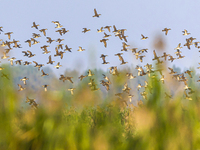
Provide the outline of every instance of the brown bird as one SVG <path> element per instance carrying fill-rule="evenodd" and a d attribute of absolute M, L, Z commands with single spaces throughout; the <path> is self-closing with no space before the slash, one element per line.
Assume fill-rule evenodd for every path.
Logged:
<path fill-rule="evenodd" d="M 169 28 L 165 28 L 161 31 L 166 33 L 164 34 L 167 35 L 169 30 L 172 30 Z"/>
<path fill-rule="evenodd" d="M 110 33 L 110 30 L 111 26 L 105 26 L 104 29 L 107 29 Z"/>
<path fill-rule="evenodd" d="M 64 27 L 58 22 L 60 21 L 52 21 L 52 23 L 53 23 L 57 26 L 54 28 L 59 28 Z"/>
<path fill-rule="evenodd" d="M 22 85 L 18 84 L 19 90 L 17 91 L 22 91 L 27 88 L 23 88 Z"/>
<path fill-rule="evenodd" d="M 118 53 L 114 55 L 117 56 L 118 56 L 120 61 L 121 61 L 123 62 L 119 65 L 122 65 L 128 63 L 127 61 L 126 63 L 121 55 L 124 53 Z"/>
<path fill-rule="evenodd" d="M 66 44 L 65 47 L 64 51 L 69 51 L 70 53 L 72 48 L 69 48 Z"/>
<path fill-rule="evenodd" d="M 90 31 L 90 29 L 85 28 L 84 27 L 82 32 L 85 33 Z"/>
<path fill-rule="evenodd" d="M 96 14 L 92 17 L 98 17 L 102 14 L 98 14 L 95 8 L 94 10 L 94 14 Z"/>
<path fill-rule="evenodd" d="M 35 22 L 33 22 L 33 26 L 31 26 L 31 28 L 35 28 L 38 29 L 39 23 L 37 26 Z"/>
<path fill-rule="evenodd" d="M 35 61 L 32 62 L 36 64 L 35 65 L 34 67 L 38 67 L 38 71 L 40 71 L 40 69 L 43 65 L 44 67 L 44 64 L 39 64 Z"/>
<path fill-rule="evenodd" d="M 110 39 L 103 39 L 99 41 L 104 43 L 104 47 L 107 47 L 107 42 L 106 41 Z"/>
<path fill-rule="evenodd" d="M 29 47 L 31 47 L 31 43 L 32 45 L 31 40 L 27 40 L 24 42 L 29 44 Z"/>
<path fill-rule="evenodd" d="M 57 69 L 59 69 L 62 65 L 61 66 L 59 61 L 56 66 L 53 66 Z"/>
<path fill-rule="evenodd" d="M 64 28 L 62 28 L 62 33 L 65 34 L 68 32 L 70 31 L 68 30 L 67 30 Z"/>
<path fill-rule="evenodd" d="M 41 70 L 42 74 L 41 76 L 43 77 L 44 76 L 48 76 L 50 74 L 46 74 L 43 70 Z"/>
<path fill-rule="evenodd" d="M 29 78 L 25 77 L 19 80 L 22 81 L 23 81 L 24 85 L 26 85 L 26 80 L 29 80 Z"/>
<path fill-rule="evenodd" d="M 29 54 L 28 58 L 29 57 L 30 58 L 36 55 L 34 53 L 33 55 L 31 51 L 27 51 Z"/>
<path fill-rule="evenodd" d="M 171 72 L 168 74 L 174 74 L 178 72 L 176 72 L 171 68 L 169 66 L 168 68 Z"/>
<path fill-rule="evenodd" d="M 52 64 L 56 61 L 52 61 L 51 56 L 50 54 L 49 58 L 49 62 L 48 60 L 47 64 Z"/>
<path fill-rule="evenodd" d="M 149 38 L 147 37 L 146 37 L 142 34 L 141 33 L 142 38 L 140 39 L 144 40 Z"/>
<path fill-rule="evenodd" d="M 11 58 L 7 60 L 10 61 L 10 62 L 13 67 L 13 60 L 17 59 L 14 57 Z"/>
<path fill-rule="evenodd" d="M 41 85 L 44 87 L 45 93 L 47 91 L 47 87 L 50 85 Z"/>
<path fill-rule="evenodd" d="M 56 40 L 53 40 L 49 37 L 45 37 L 48 39 L 47 43 L 51 43 L 50 44 L 54 41 Z"/>
<path fill-rule="evenodd" d="M 3 34 L 8 35 L 8 39 L 10 40 L 11 36 L 12 33 L 13 35 L 13 32 L 8 32 Z"/>
<path fill-rule="evenodd" d="M 87 77 L 87 75 L 85 76 L 82 75 L 78 78 L 82 81 L 83 78 Z"/>
<path fill-rule="evenodd" d="M 100 58 L 102 58 L 103 62 L 102 64 L 109 64 L 109 62 L 106 62 L 105 57 L 109 55 L 106 55 L 102 54 Z"/>
<path fill-rule="evenodd" d="M 42 32 L 44 35 L 45 37 L 46 35 L 46 30 L 48 29 L 42 29 L 38 31 Z"/>

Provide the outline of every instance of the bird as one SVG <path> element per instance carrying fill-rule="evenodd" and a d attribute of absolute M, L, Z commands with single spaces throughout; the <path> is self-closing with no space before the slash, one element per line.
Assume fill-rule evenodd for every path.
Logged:
<path fill-rule="evenodd" d="M 172 30 L 169 28 L 165 28 L 161 31 L 166 33 L 164 34 L 167 35 L 169 30 Z"/>
<path fill-rule="evenodd" d="M 140 62 L 143 62 L 143 58 L 147 56 L 139 56 Z"/>
<path fill-rule="evenodd" d="M 109 64 L 109 62 L 106 62 L 105 57 L 109 55 L 107 55 L 101 54 L 101 57 L 99 58 L 102 58 L 103 62 L 102 64 Z"/>
<path fill-rule="evenodd" d="M 186 99 L 191 100 L 193 99 L 189 96 L 188 95 L 184 89 L 184 94 Z"/>
<path fill-rule="evenodd" d="M 28 65 L 32 63 L 27 61 L 26 61 L 25 60 L 24 65 Z"/>
<path fill-rule="evenodd" d="M 49 37 L 45 37 L 48 39 L 47 43 L 51 43 L 50 44 L 54 41 L 56 40 L 53 40 Z"/>
<path fill-rule="evenodd" d="M 10 57 L 5 55 L 8 53 L 3 52 L 3 57 L 2 55 L 1 59 L 6 59 Z"/>
<path fill-rule="evenodd" d="M 64 28 L 62 28 L 62 33 L 65 34 L 68 32 L 70 31 L 68 30 L 67 30 Z"/>
<path fill-rule="evenodd" d="M 86 76 L 90 76 L 89 77 L 94 75 L 89 68 L 88 75 Z"/>
<path fill-rule="evenodd" d="M 58 39 L 55 41 L 60 43 L 65 40 L 63 39 L 58 38 Z"/>
<path fill-rule="evenodd" d="M 99 41 L 104 43 L 104 47 L 107 47 L 107 42 L 106 41 L 110 39 L 103 39 Z"/>
<path fill-rule="evenodd" d="M 32 33 L 33 38 L 38 38 L 42 36 L 40 34 Z"/>
<path fill-rule="evenodd" d="M 22 60 L 16 60 L 15 63 L 21 65 Z"/>
<path fill-rule="evenodd" d="M 38 31 L 42 32 L 44 35 L 45 37 L 46 35 L 46 30 L 49 30 L 47 29 L 42 29 Z"/>
<path fill-rule="evenodd" d="M 30 58 L 36 55 L 34 53 L 33 55 L 31 51 L 27 51 L 29 54 L 28 58 L 29 57 Z"/>
<path fill-rule="evenodd" d="M 190 77 L 191 79 L 192 77 L 191 72 L 192 72 L 194 71 L 187 70 L 183 73 L 187 73 Z"/>
<path fill-rule="evenodd" d="M 85 33 L 90 31 L 90 29 L 85 28 L 84 27 L 82 32 Z"/>
<path fill-rule="evenodd" d="M 66 77 L 66 80 L 70 81 L 73 85 L 73 83 L 72 78 L 74 77 Z"/>
<path fill-rule="evenodd" d="M 54 28 L 59 28 L 64 27 L 58 22 L 60 21 L 52 21 L 52 23 L 53 23 L 57 26 Z"/>
<path fill-rule="evenodd" d="M 3 34 L 8 35 L 8 39 L 10 40 L 11 36 L 12 33 L 13 35 L 13 32 L 8 32 Z"/>
<path fill-rule="evenodd" d="M 10 61 L 10 62 L 13 67 L 13 60 L 17 59 L 14 57 L 11 58 L 7 60 Z"/>
<path fill-rule="evenodd" d="M 45 85 L 47 84 L 41 86 L 45 87 L 44 88 L 45 93 L 47 91 L 47 87 L 50 85 Z"/>
<path fill-rule="evenodd" d="M 130 73 L 126 73 L 126 77 L 127 75 L 128 79 L 133 79 L 137 77 L 132 75 L 134 74 Z"/>
<path fill-rule="evenodd" d="M 176 72 L 171 68 L 169 66 L 168 68 L 171 72 L 168 74 L 174 74 L 178 72 Z"/>
<path fill-rule="evenodd" d="M 37 26 L 35 22 L 33 22 L 33 26 L 31 26 L 31 28 L 35 28 L 38 29 L 39 23 Z"/>
<path fill-rule="evenodd" d="M 16 41 L 14 38 L 12 43 L 15 45 L 13 47 L 17 48 L 18 46 L 18 44 L 16 44 L 20 41 Z"/>
<path fill-rule="evenodd" d="M 94 10 L 94 14 L 96 14 L 92 17 L 98 17 L 102 14 L 98 14 L 96 10 L 96 7 Z"/>
<path fill-rule="evenodd" d="M 112 35 L 109 35 L 104 32 L 104 37 L 102 38 L 107 38 L 111 36 Z"/>
<path fill-rule="evenodd" d="M 33 44 L 31 45 L 34 45 L 39 43 L 41 43 L 33 38 L 31 38 L 31 41 L 33 41 Z"/>
<path fill-rule="evenodd" d="M 55 31 L 58 32 L 62 37 L 63 31 L 61 29 Z"/>
<path fill-rule="evenodd" d="M 83 80 L 86 76 L 87 77 L 87 75 L 85 76 L 81 75 L 79 78 L 82 82 L 82 78 Z"/>
<path fill-rule="evenodd" d="M 113 26 L 105 26 L 104 29 L 107 29 L 110 33 L 110 28 Z"/>
<path fill-rule="evenodd" d="M 24 42 L 29 44 L 29 46 L 30 48 L 32 43 L 30 42 L 33 40 L 27 40 Z"/>
<path fill-rule="evenodd" d="M 167 52 L 165 52 L 164 51 L 163 56 L 160 56 L 163 58 L 164 56 L 165 62 L 167 58 L 167 56 L 168 56 L 170 55 L 165 53 Z"/>
<path fill-rule="evenodd" d="M 173 58 L 173 56 L 169 55 L 170 58 L 167 60 L 172 62 L 177 58 Z"/>
<path fill-rule="evenodd" d="M 62 65 L 61 66 L 59 61 L 56 66 L 53 66 L 57 69 L 59 69 Z"/>
<path fill-rule="evenodd" d="M 114 55 L 117 56 L 118 56 L 120 61 L 121 61 L 123 62 L 119 65 L 122 65 L 128 63 L 127 61 L 126 63 L 121 55 L 124 53 L 118 53 Z"/>
<path fill-rule="evenodd" d="M 19 90 L 17 91 L 22 91 L 26 89 L 27 88 L 23 88 L 22 85 L 18 84 Z"/>
<path fill-rule="evenodd" d="M 52 64 L 56 61 L 52 61 L 51 56 L 50 54 L 49 57 L 49 62 L 48 60 L 47 64 Z"/>
<path fill-rule="evenodd" d="M 179 43 L 177 47 L 176 46 L 175 50 L 179 49 L 179 51 L 182 47 L 181 48 L 181 43 Z"/>
<path fill-rule="evenodd" d="M 188 32 L 185 28 L 184 31 L 181 31 L 185 34 L 182 35 L 190 35 L 190 33 L 188 33 Z"/>
<path fill-rule="evenodd" d="M 65 47 L 64 51 L 69 51 L 70 53 L 72 48 L 69 48 L 66 44 Z"/>
<path fill-rule="evenodd" d="M 30 79 L 26 77 L 23 78 L 19 80 L 22 81 L 23 81 L 24 85 L 26 85 L 26 81 Z"/>
<path fill-rule="evenodd" d="M 58 44 L 57 47 L 59 49 L 63 49 L 63 45 L 65 44 Z"/>
<path fill-rule="evenodd" d="M 40 71 L 40 69 L 43 65 L 44 67 L 44 64 L 39 64 L 35 61 L 32 62 L 36 64 L 35 65 L 34 67 L 38 67 L 38 71 Z"/>
<path fill-rule="evenodd" d="M 50 74 L 46 74 L 43 70 L 41 70 L 42 74 L 41 76 L 43 77 L 44 76 L 48 76 Z"/>
<path fill-rule="evenodd" d="M 142 34 L 141 33 L 142 38 L 140 39 L 144 40 L 149 38 L 147 37 L 146 37 Z"/>
<path fill-rule="evenodd" d="M 102 26 L 100 29 L 97 29 L 98 34 L 99 33 L 104 31 Z"/>
<path fill-rule="evenodd" d="M 200 47 L 198 45 L 198 43 L 200 43 L 200 42 L 194 42 L 193 44 L 194 44 L 196 48 Z"/>
<path fill-rule="evenodd" d="M 113 25 L 114 30 L 113 31 L 115 34 L 119 32 L 119 29 L 118 31 L 115 25 Z"/>
<path fill-rule="evenodd" d="M 79 48 L 77 51 L 85 51 L 85 49 L 82 49 L 82 47 L 80 45 Z"/>
<path fill-rule="evenodd" d="M 74 90 L 77 88 L 70 88 L 67 90 L 71 92 L 71 95 L 74 95 Z"/>

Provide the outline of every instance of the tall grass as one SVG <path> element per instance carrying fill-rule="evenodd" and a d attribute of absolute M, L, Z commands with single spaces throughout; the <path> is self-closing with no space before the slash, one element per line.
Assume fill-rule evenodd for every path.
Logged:
<path fill-rule="evenodd" d="M 12 81 L 2 77 L 0 81 L 0 150 L 9 149 L 14 150 L 23 149 L 32 150 L 30 149 L 39 150 L 43 149 L 48 150 L 68 150 L 95 149 L 100 150 L 107 149 L 112 150 L 125 149 L 150 150 L 171 149 L 200 149 L 200 105 L 198 89 L 192 89 L 197 91 L 193 95 L 193 100 L 189 101 L 180 94 L 176 94 L 172 99 L 165 97 L 163 90 L 166 86 L 160 82 L 157 78 L 149 78 L 149 83 L 152 87 L 152 95 L 147 91 L 147 100 L 140 101 L 136 107 L 128 101 L 128 106 L 120 99 L 114 95 L 106 96 L 107 101 L 96 93 L 85 88 L 73 96 L 67 96 L 61 93 L 41 94 L 38 108 L 33 108 L 26 102 L 26 96 L 23 102 L 20 101 L 20 92 L 16 91 Z M 11 72 L 7 69 L 6 75 L 11 76 Z M 73 100 L 77 103 L 72 103 Z"/>

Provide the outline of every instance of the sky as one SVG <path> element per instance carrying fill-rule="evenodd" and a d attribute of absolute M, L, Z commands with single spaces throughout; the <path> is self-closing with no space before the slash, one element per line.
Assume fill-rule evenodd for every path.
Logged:
<path fill-rule="evenodd" d="M 8 55 L 24 61 L 36 61 L 50 67 L 59 74 L 63 74 L 66 69 L 72 70 L 77 68 L 81 71 L 89 69 L 100 68 L 107 71 L 109 67 L 116 66 L 120 69 L 124 67 L 128 67 L 138 65 L 143 66 L 147 63 L 152 63 L 153 51 L 155 49 L 160 57 L 164 52 L 156 49 L 153 43 L 158 42 L 158 37 L 162 39 L 166 44 L 164 51 L 165 51 L 175 57 L 174 50 L 180 42 L 182 47 L 181 52 L 186 58 L 167 63 L 169 67 L 175 65 L 184 69 L 191 67 L 199 67 L 199 50 L 192 45 L 190 50 L 183 46 L 186 42 L 185 38 L 196 37 L 196 41 L 200 41 L 200 21 L 197 16 L 200 12 L 200 1 L 194 0 L 190 1 L 186 0 L 170 0 L 166 1 L 156 0 L 122 0 L 107 0 L 75 0 L 71 1 L 67 0 L 59 0 L 55 1 L 51 0 L 45 1 L 38 0 L 32 1 L 22 0 L 18 1 L 12 0 L 7 1 L 3 0 L 1 3 L 0 15 L 1 14 L 0 24 L 3 28 L 3 32 L 0 34 L 0 38 L 4 41 L 8 40 L 8 37 L 3 33 L 12 32 L 11 39 L 19 40 L 22 48 L 14 48 Z M 111 26 L 115 25 L 118 29 L 126 29 L 125 33 L 128 37 L 127 38 L 130 48 L 138 48 L 138 50 L 145 48 L 148 48 L 148 52 L 142 63 L 138 60 L 135 57 L 131 51 L 123 52 L 123 59 L 129 63 L 120 66 L 121 61 L 113 54 L 121 53 L 122 45 L 122 41 L 111 32 L 109 33 L 106 29 L 105 32 L 112 35 L 107 42 L 107 49 L 100 41 L 104 36 L 103 32 L 98 34 L 96 30 L 108 25 Z M 55 40 L 59 38 L 64 39 L 61 43 L 71 48 L 72 48 L 72 53 L 66 52 L 62 60 L 58 57 L 51 58 L 55 61 L 54 65 L 47 65 L 48 58 L 49 54 L 42 54 L 41 46 L 49 44 L 50 56 L 55 54 L 56 41 L 51 44 L 46 43 L 47 39 L 39 30 L 32 28 L 33 22 L 40 25 L 39 29 L 47 28 L 47 37 L 50 37 Z M 42 36 L 37 39 L 40 43 L 30 47 L 24 42 L 32 37 L 32 33 L 38 33 Z M 69 32 L 62 36 L 61 36 L 56 31 L 56 25 L 51 22 L 53 21 L 59 21 Z M 29 50 L 37 56 L 30 58 L 24 57 L 22 51 L 26 51 Z M 104 65 L 102 64 L 101 53 L 109 56 L 105 58 L 110 64 Z M 93 17 L 95 7 L 101 15 L 99 18 Z M 167 36 L 161 31 L 165 28 L 171 28 Z M 187 29 L 191 35 L 183 36 L 182 30 Z M 149 37 L 147 40 L 141 40 L 141 33 Z M 58 69 L 54 68 L 58 61 L 63 66 Z M 86 33 L 82 33 L 84 27 L 92 30 Z M 80 46 L 86 50 L 82 52 L 77 51 L 79 46 Z M 8 59 L 0 61 L 3 63 L 7 63 Z M 114 31 L 112 27 L 110 31 Z"/>

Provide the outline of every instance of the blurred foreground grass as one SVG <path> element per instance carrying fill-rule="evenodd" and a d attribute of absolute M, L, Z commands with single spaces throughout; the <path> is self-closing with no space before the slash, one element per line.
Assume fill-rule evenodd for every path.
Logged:
<path fill-rule="evenodd" d="M 91 100 L 95 100 L 99 98 L 87 90 L 71 98 L 71 101 L 79 99 L 82 103 L 82 107 L 70 105 L 66 103 L 68 97 L 50 94 L 51 95 L 40 95 L 41 102 L 39 104 L 38 109 L 33 109 L 28 103 L 25 104 L 25 97 L 23 103 L 19 98 L 21 93 L 14 90 L 12 80 L 8 80 L 1 77 L 0 80 L 0 149 L 5 150 L 9 149 L 14 150 L 23 149 L 30 150 L 34 149 L 39 150 L 43 149 L 48 150 L 76 150 L 87 149 L 102 150 L 107 149 L 112 150 L 123 149 L 152 150 L 171 149 L 200 149 L 200 104 L 198 94 L 198 88 L 193 95 L 193 101 L 185 100 L 182 95 L 177 95 L 174 99 L 166 98 L 162 91 L 163 85 L 155 79 L 150 80 L 153 88 L 152 93 L 142 104 L 141 100 L 137 107 L 131 104 L 127 107 L 120 99 L 116 99 L 116 96 L 110 96 L 108 101 L 102 100 L 95 105 Z M 85 105 L 88 101 L 92 105 Z M 27 107 L 21 107 L 22 103 Z"/>

